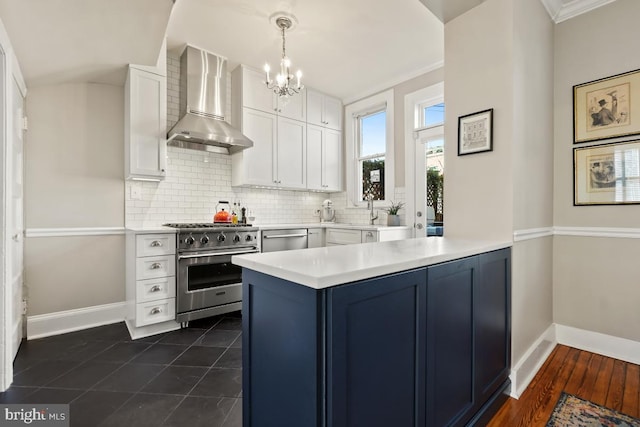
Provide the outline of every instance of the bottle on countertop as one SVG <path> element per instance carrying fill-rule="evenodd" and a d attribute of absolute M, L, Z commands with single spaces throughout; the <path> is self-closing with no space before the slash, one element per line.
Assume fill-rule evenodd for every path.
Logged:
<path fill-rule="evenodd" d="M 237 208 L 237 204 L 238 203 L 234 202 L 231 216 L 232 218 L 232 223 L 234 224 L 238 224 L 238 217 L 236 213 Z"/>
<path fill-rule="evenodd" d="M 246 209 L 245 207 L 241 207 L 240 212 L 241 210 L 240 223 L 245 224 L 247 223 L 246 213 Z"/>

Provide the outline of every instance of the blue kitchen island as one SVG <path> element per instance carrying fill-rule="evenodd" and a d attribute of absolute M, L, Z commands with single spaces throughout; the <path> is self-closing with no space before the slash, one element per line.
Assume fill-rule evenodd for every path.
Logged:
<path fill-rule="evenodd" d="M 243 268 L 243 426 L 248 427 L 278 426 L 283 427 L 387 427 L 484 425 L 506 399 L 510 384 L 510 242 L 477 241 L 445 238 L 422 238 L 408 240 L 236 256 L 232 260 Z"/>

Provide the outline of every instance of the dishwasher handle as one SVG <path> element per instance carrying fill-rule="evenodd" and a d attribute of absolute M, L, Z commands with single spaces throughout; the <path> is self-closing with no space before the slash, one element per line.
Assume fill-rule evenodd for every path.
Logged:
<path fill-rule="evenodd" d="M 263 235 L 263 238 L 266 239 L 285 238 L 300 237 L 307 237 L 307 234 L 283 234 L 279 235 Z"/>

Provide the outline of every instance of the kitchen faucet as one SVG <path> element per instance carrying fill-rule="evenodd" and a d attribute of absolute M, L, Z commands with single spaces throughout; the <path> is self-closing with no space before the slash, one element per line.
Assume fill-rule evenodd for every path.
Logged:
<path fill-rule="evenodd" d="M 376 213 L 374 217 L 374 212 L 373 205 L 374 207 L 373 200 L 373 194 L 369 194 L 367 197 L 367 204 L 368 202 L 367 208 L 370 209 L 370 225 L 374 225 L 374 221 L 378 219 L 378 214 Z"/>

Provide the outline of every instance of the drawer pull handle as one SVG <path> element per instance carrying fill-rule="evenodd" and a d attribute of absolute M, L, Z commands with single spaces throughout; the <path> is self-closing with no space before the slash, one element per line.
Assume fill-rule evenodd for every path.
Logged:
<path fill-rule="evenodd" d="M 157 285 L 154 285 L 154 286 L 150 288 L 150 292 L 157 292 L 161 291 L 161 287 Z"/>
<path fill-rule="evenodd" d="M 153 307 L 155 308 L 151 309 L 150 314 L 153 315 L 158 314 L 162 312 L 162 309 L 158 307 Z"/>
<path fill-rule="evenodd" d="M 153 247 L 161 247 L 162 245 L 161 241 L 155 240 L 151 242 L 150 246 Z"/>
<path fill-rule="evenodd" d="M 157 263 L 153 263 L 150 267 L 152 270 L 159 269 L 163 266 L 161 264 L 156 262 Z"/>

